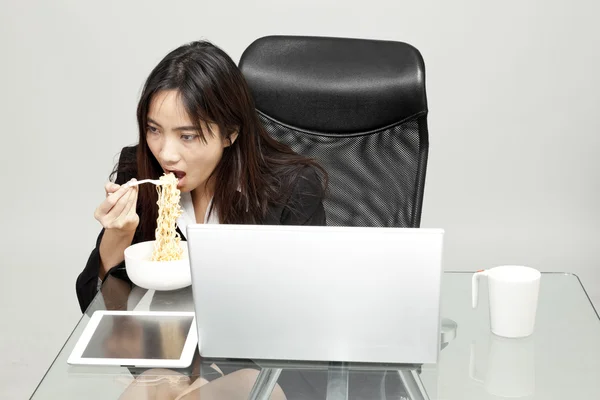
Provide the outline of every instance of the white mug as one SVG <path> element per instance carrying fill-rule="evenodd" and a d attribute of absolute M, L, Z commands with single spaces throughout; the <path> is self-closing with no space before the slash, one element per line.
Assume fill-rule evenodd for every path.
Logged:
<path fill-rule="evenodd" d="M 481 358 L 482 348 L 486 343 L 484 342 L 478 346 L 474 341 L 471 345 L 471 350 L 469 366 L 469 374 L 471 378 L 482 384 L 488 393 L 501 398 L 531 398 L 535 392 L 535 370 L 534 335 L 526 338 L 516 339 L 503 338 L 496 335 L 490 335 L 485 357 Z"/>
<path fill-rule="evenodd" d="M 499 336 L 514 338 L 530 336 L 534 330 L 538 299 L 540 280 L 541 276 L 540 272 L 530 267 L 509 265 L 476 272 L 472 278 L 472 306 L 476 309 L 478 301 L 479 277 L 488 277 L 490 321 L 492 332 Z"/>

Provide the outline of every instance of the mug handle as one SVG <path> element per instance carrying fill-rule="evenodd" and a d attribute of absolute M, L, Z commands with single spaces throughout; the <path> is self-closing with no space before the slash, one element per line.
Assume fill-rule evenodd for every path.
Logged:
<path fill-rule="evenodd" d="M 485 270 L 480 270 L 476 272 L 475 272 L 473 276 L 472 277 L 472 308 L 476 308 L 478 304 L 479 282 L 479 278 L 483 276 L 487 276 L 488 272 Z"/>

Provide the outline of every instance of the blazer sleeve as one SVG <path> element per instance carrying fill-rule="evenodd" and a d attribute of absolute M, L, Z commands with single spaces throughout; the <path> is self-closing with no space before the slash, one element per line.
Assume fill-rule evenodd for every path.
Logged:
<path fill-rule="evenodd" d="M 326 225 L 326 216 L 323 204 L 325 193 L 323 186 L 322 180 L 316 170 L 312 167 L 304 167 L 300 173 L 287 203 L 283 209 L 280 222 L 283 225 L 315 225 L 322 226 Z"/>
<path fill-rule="evenodd" d="M 77 278 L 76 283 L 76 293 L 81 311 L 84 312 L 88 308 L 98 291 L 99 285 L 100 257 L 99 248 L 104 232 L 103 228 L 97 238 L 95 247 L 92 251 L 84 268 Z M 132 147 L 125 147 L 121 152 L 117 169 L 117 174 L 114 182 L 121 185 L 136 176 L 135 166 L 136 146 Z M 124 262 L 114 266 L 107 273 L 122 279 L 128 280 L 127 275 L 119 271 L 124 270 Z"/>

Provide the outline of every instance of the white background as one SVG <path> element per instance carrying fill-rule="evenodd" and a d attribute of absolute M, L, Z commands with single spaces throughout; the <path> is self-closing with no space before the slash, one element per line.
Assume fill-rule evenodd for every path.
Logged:
<path fill-rule="evenodd" d="M 579 275 L 591 296 L 600 299 L 599 240 L 600 173 L 597 158 L 600 147 L 600 50 L 599 3 L 592 0 L 424 1 L 379 0 L 334 2 L 330 0 L 227 2 L 175 1 L 30 1 L 2 0 L 0 7 L 0 171 L 4 184 L 0 198 L 1 244 L 0 306 L 3 314 L 0 332 L 0 397 L 14 399 L 28 397 L 80 317 L 74 282 L 93 246 L 100 225 L 93 219 L 93 210 L 102 199 L 104 183 L 121 148 L 136 141 L 135 105 L 145 78 L 165 53 L 186 42 L 202 38 L 211 40 L 238 61 L 243 50 L 256 38 L 273 33 L 385 39 L 409 42 L 421 51 L 426 62 L 431 148 L 421 226 L 446 228 L 445 269 L 450 270 L 474 270 L 507 263 L 527 264 L 544 271 L 569 271 Z"/>

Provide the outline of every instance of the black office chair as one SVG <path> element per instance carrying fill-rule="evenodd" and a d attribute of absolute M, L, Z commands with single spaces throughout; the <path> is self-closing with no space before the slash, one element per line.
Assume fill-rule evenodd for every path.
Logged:
<path fill-rule="evenodd" d="M 270 36 L 256 40 L 243 53 L 239 65 L 250 87 L 263 123 L 270 134 L 299 153 L 317 159 L 329 174 L 329 195 L 325 203 L 328 225 L 349 226 L 419 227 L 428 153 L 427 110 L 424 63 L 419 51 L 406 43 L 385 41 L 316 37 Z"/>

